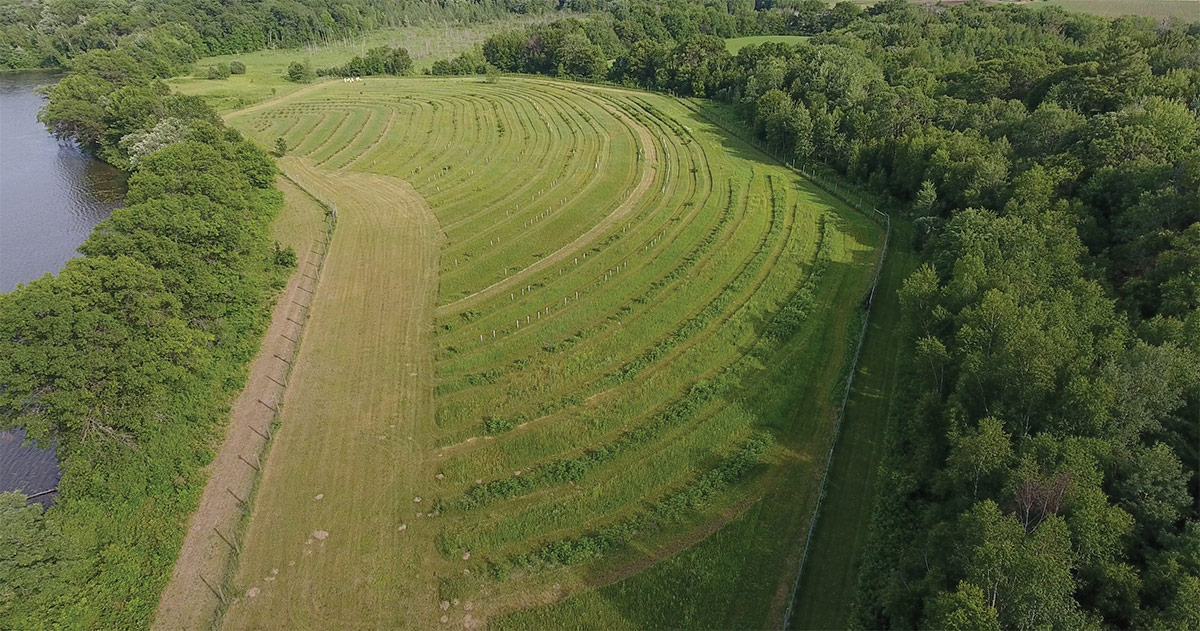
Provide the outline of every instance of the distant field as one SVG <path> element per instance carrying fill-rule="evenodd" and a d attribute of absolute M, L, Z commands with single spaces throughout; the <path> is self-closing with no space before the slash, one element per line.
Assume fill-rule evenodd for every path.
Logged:
<path fill-rule="evenodd" d="M 1069 10 L 1111 17 L 1126 15 L 1138 15 L 1156 18 L 1167 18 L 1174 17 L 1193 22 L 1200 22 L 1200 0 L 1032 0 L 1019 3 L 1031 7 L 1050 5 L 1057 5 Z M 877 0 L 851 0 L 857 4 L 868 6 L 876 4 Z M 937 4 L 939 0 L 912 0 L 924 4 Z"/>
<path fill-rule="evenodd" d="M 382 29 L 346 41 L 295 49 L 264 50 L 251 53 L 209 57 L 197 61 L 194 66 L 199 76 L 183 76 L 169 80 L 173 90 L 180 93 L 203 95 L 220 112 L 243 108 L 270 98 L 289 93 L 303 86 L 285 79 L 286 68 L 291 62 L 309 59 L 316 68 L 337 66 L 373 47 L 385 45 L 406 47 L 418 72 L 427 68 L 437 59 L 448 59 L 479 44 L 494 33 L 561 16 L 557 13 L 544 16 L 521 18 L 515 17 L 489 23 L 466 26 L 450 24 L 442 26 L 427 25 Z M 247 67 L 246 75 L 235 75 L 225 80 L 210 80 L 202 78 L 208 67 L 220 63 L 228 63 L 234 60 L 242 61 Z"/>
<path fill-rule="evenodd" d="M 367 79 L 359 83 L 326 82 L 229 116 L 230 123 L 270 146 L 281 135 L 292 149 L 280 165 L 289 176 L 338 209 L 339 222 L 241 551 L 225 627 L 323 628 L 355 621 L 369 627 L 473 627 L 485 620 L 504 628 L 569 624 L 597 627 L 768 626 L 779 622 L 814 498 L 838 389 L 883 229 L 712 124 L 690 104 L 658 95 L 529 79 Z"/>
<path fill-rule="evenodd" d="M 776 36 L 754 36 L 725 39 L 727 49 L 730 53 L 735 54 L 742 48 L 749 45 L 756 45 L 771 42 L 794 44 L 800 43 L 808 40 L 808 36 L 795 36 L 780 35 Z"/>
<path fill-rule="evenodd" d="M 1034 2 L 1030 4 L 1035 6 L 1041 4 L 1054 4 L 1069 10 L 1091 13 L 1103 16 L 1114 17 L 1131 14 L 1157 18 L 1168 18 L 1173 17 L 1192 22 L 1200 22 L 1200 0 L 1048 0 L 1048 2 Z"/>

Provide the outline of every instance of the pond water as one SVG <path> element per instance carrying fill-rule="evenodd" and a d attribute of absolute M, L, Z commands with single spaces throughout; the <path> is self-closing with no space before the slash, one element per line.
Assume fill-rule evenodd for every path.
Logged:
<path fill-rule="evenodd" d="M 0 431 L 0 492 L 18 490 L 47 507 L 52 503 L 60 476 L 55 450 L 52 445 L 45 449 L 41 449 L 33 445 L 25 445 L 25 434 L 22 429 Z"/>
<path fill-rule="evenodd" d="M 125 173 L 83 154 L 73 144 L 56 140 L 35 117 L 45 99 L 36 91 L 38 86 L 55 82 L 58 75 L 41 72 L 0 73 L 0 292 L 12 291 L 19 283 L 31 281 L 47 273 L 57 273 L 69 259 L 79 255 L 76 250 L 96 225 L 123 202 L 126 183 Z"/>
<path fill-rule="evenodd" d="M 96 225 L 122 203 L 126 186 L 125 173 L 81 153 L 74 144 L 56 140 L 35 118 L 44 101 L 36 88 L 57 81 L 58 75 L 42 72 L 0 73 L 0 292 L 11 292 L 18 284 L 59 272 Z M 0 492 L 16 490 L 32 495 L 55 489 L 60 476 L 54 447 L 25 445 L 23 430 L 0 431 Z M 55 493 L 45 493 L 33 499 L 49 506 Z"/>

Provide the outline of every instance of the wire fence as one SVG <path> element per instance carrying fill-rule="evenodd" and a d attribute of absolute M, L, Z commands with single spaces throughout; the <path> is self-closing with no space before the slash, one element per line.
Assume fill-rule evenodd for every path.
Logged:
<path fill-rule="evenodd" d="M 803 574 L 815 529 L 826 492 L 828 477 L 832 467 L 834 452 L 840 436 L 840 430 L 845 414 L 845 409 L 852 389 L 854 377 L 857 372 L 858 361 L 868 328 L 873 301 L 885 259 L 890 239 L 890 215 L 876 209 L 872 209 L 885 218 L 885 237 L 875 268 L 874 276 L 864 312 L 853 359 L 849 367 L 849 373 L 841 401 L 835 414 L 834 429 L 830 440 L 825 464 L 819 484 L 816 504 L 813 510 L 803 549 L 792 587 L 788 606 L 785 611 L 782 629 L 787 629 L 794 610 L 796 594 Z"/>
<path fill-rule="evenodd" d="M 794 611 L 796 594 L 804 571 L 816 525 L 827 489 L 827 484 L 841 427 L 870 320 L 870 313 L 890 242 L 891 224 L 890 214 L 878 210 L 878 199 L 839 180 L 831 173 L 819 173 L 816 166 L 798 167 L 782 158 L 770 147 L 753 137 L 748 137 L 743 133 L 744 121 L 730 121 L 728 116 L 721 116 L 705 110 L 692 101 L 680 99 L 693 112 L 747 143 L 795 170 L 819 188 L 864 215 L 882 221 L 885 228 L 884 240 L 875 264 L 871 286 L 866 298 L 862 321 L 841 399 L 834 416 L 834 425 L 821 478 L 818 485 L 817 499 L 809 521 L 809 526 L 791 590 L 791 595 L 784 615 L 782 628 L 787 629 Z"/>
<path fill-rule="evenodd" d="M 337 223 L 337 205 L 317 198 L 289 176 L 291 182 L 323 206 L 326 212 L 324 232 L 321 238 L 314 239 L 314 244 L 320 244 L 320 249 L 309 250 L 317 256 L 315 262 L 308 258 L 302 263 L 298 263 L 296 287 L 308 297 L 305 301 L 291 300 L 300 307 L 299 320 L 286 315 L 286 320 L 293 325 L 287 333 L 279 332 L 280 337 L 289 342 L 288 350 L 283 353 L 286 357 L 274 354 L 285 366 L 279 378 L 264 375 L 279 387 L 273 406 L 260 398 L 256 402 L 272 411 L 265 433 L 249 425 L 249 428 L 263 440 L 257 450 L 251 455 L 253 462 L 240 455 L 239 459 L 252 470 L 251 488 L 246 498 L 239 497 L 227 486 L 226 491 L 235 498 L 241 510 L 241 515 L 231 533 L 222 533 L 214 528 L 215 533 L 230 549 L 231 553 L 218 579 L 212 583 L 202 575 L 198 576 L 219 601 L 210 621 L 214 628 L 218 626 L 232 600 L 233 582 L 244 537 L 250 517 L 250 508 L 253 504 L 261 480 L 262 463 L 268 456 L 275 432 L 281 423 L 282 403 L 301 344 L 313 301 Z M 276 309 L 287 306 L 278 304 Z"/>

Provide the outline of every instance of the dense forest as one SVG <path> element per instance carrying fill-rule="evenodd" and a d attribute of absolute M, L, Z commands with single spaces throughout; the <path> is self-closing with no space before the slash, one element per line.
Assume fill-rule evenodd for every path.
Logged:
<path fill-rule="evenodd" d="M 115 50 L 126 37 L 157 26 L 185 27 L 185 40 L 198 56 L 239 53 L 269 48 L 293 47 L 316 42 L 340 39 L 380 27 L 439 21 L 466 23 L 494 19 L 510 13 L 543 13 L 558 8 L 558 0 L 125 0 L 0 0 L 0 68 L 66 67 L 70 59 L 88 50 Z"/>
<path fill-rule="evenodd" d="M 705 7 L 675 3 L 596 3 L 603 16 L 547 24 L 494 36 L 483 45 L 485 61 L 503 70 L 619 83 L 733 103 L 769 149 L 797 165 L 821 163 L 887 199 L 911 220 L 925 263 L 902 290 L 906 360 L 901 412 L 889 421 L 889 442 L 868 556 L 855 608 L 855 623 L 866 628 L 1200 628 L 1200 524 L 1197 520 L 1200 396 L 1200 24 L 1163 23 L 1132 17 L 1111 20 L 1060 11 L 975 3 L 933 9 L 887 0 L 865 11 L 848 3 L 801 2 L 782 14 L 786 32 L 812 35 L 804 45 L 762 44 L 728 54 L 721 37 L 744 33 L 732 15 L 713 21 Z"/>

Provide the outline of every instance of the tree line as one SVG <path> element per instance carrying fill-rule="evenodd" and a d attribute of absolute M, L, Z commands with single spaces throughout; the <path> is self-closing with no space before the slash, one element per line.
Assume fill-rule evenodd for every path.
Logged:
<path fill-rule="evenodd" d="M 588 17 L 569 17 L 544 24 L 498 34 L 488 39 L 482 50 L 465 51 L 458 58 L 438 62 L 430 72 L 435 75 L 482 74 L 490 66 L 501 72 L 537 73 L 581 80 L 630 83 L 612 62 L 619 64 L 637 47 L 663 51 L 682 42 L 702 36 L 724 48 L 721 38 L 757 35 L 805 34 L 838 27 L 863 10 L 857 5 L 844 1 L 832 7 L 819 0 L 779 0 L 772 2 L 709 0 L 700 1 L 670 0 L 666 2 L 647 0 L 564 0 L 562 7 Z"/>
<path fill-rule="evenodd" d="M 605 14 L 494 35 L 481 46 L 486 62 L 502 70 L 615 83 L 730 102 L 769 149 L 794 165 L 823 165 L 885 199 L 911 222 L 924 263 L 902 289 L 903 377 L 889 431 L 872 531 L 854 609 L 854 624 L 867 628 L 1198 628 L 1200 621 L 1200 191 L 1200 24 L 1087 16 L 1056 9 L 973 3 L 935 9 L 887 0 L 865 11 L 850 4 L 789 3 L 785 12 L 766 2 L 758 14 L 780 14 L 785 31 L 811 35 L 803 45 L 765 44 L 727 53 L 722 37 L 747 34 L 733 14 L 707 21 L 720 3 L 596 3 Z"/>
<path fill-rule="evenodd" d="M 184 28 L 197 57 L 248 52 L 268 48 L 285 48 L 346 38 L 377 28 L 437 21 L 467 23 L 491 20 L 510 14 L 539 14 L 558 9 L 558 0 L 271 0 L 267 2 L 224 2 L 201 0 L 0 0 L 0 69 L 67 67 L 72 58 L 91 50 L 116 50 L 126 37 L 157 27 L 171 26 Z"/>
<path fill-rule="evenodd" d="M 338 76 L 347 77 L 385 75 L 402 76 L 412 72 L 413 62 L 407 49 L 402 47 L 379 46 L 366 50 L 363 56 L 355 55 L 347 63 L 337 67 L 317 69 L 316 74 L 322 76 Z M 304 81 L 302 77 L 292 81 Z M 293 75 L 289 68 L 289 79 Z"/>
<path fill-rule="evenodd" d="M 73 72 L 51 88 L 41 118 L 58 137 L 71 139 L 131 173 L 125 205 L 100 224 L 56 277 L 48 274 L 0 297 L 0 428 L 24 427 L 31 440 L 56 443 L 63 473 L 55 506 L 45 512 L 18 494 L 0 494 L 0 628 L 145 628 L 149 623 L 206 479 L 203 471 L 268 320 L 273 296 L 286 280 L 296 258 L 268 241 L 268 225 L 283 199 L 273 187 L 276 169 L 271 156 L 224 124 L 199 97 L 172 95 L 160 78 L 178 70 L 194 53 L 175 35 L 187 29 L 164 27 L 144 32 L 112 50 L 94 50 L 75 57 Z"/>

